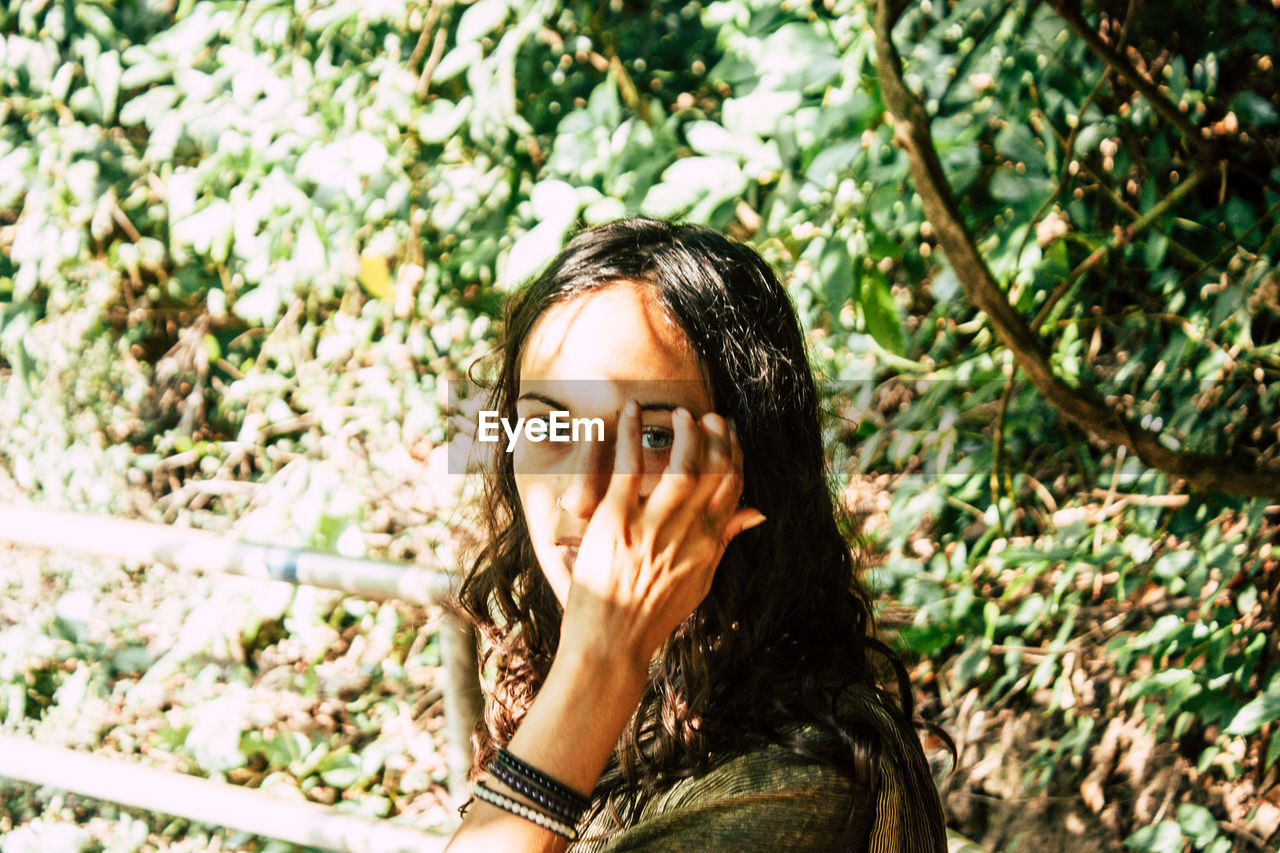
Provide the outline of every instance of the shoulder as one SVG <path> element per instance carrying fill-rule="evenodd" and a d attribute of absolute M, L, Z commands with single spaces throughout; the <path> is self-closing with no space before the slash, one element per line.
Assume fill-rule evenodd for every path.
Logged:
<path fill-rule="evenodd" d="M 599 808 L 574 853 L 620 853 L 734 850 L 743 853 L 776 849 L 780 844 L 795 852 L 863 849 L 873 821 L 875 795 L 829 764 L 800 757 L 779 746 L 770 746 L 716 758 L 707 772 L 679 781 L 642 804 L 637 815 L 620 830 L 607 807 Z"/>
<path fill-rule="evenodd" d="M 818 853 L 822 851 L 875 851 L 879 853 L 939 853 L 946 850 L 945 821 L 940 798 L 919 740 L 911 724 L 890 709 L 875 691 L 857 689 L 833 696 L 844 737 L 853 739 L 870 763 L 861 774 L 816 758 L 808 758 L 779 743 L 714 754 L 704 772 L 676 781 L 633 806 L 625 801 L 614 808 L 604 797 L 600 798 L 571 853 L 677 853 L 727 850 L 736 853 L 772 853 L 782 845 L 789 853 Z M 816 756 L 832 745 L 832 733 L 812 723 L 791 722 L 780 731 L 784 739 L 807 742 Z"/>
<path fill-rule="evenodd" d="M 756 797 L 787 799 L 842 801 L 846 805 L 856 795 L 869 796 L 870 792 L 863 790 L 859 792 L 846 773 L 828 763 L 804 758 L 778 745 L 770 745 L 741 753 L 719 757 L 713 761 L 709 770 L 701 775 L 680 781 L 662 798 L 661 806 L 668 809 L 735 798 Z"/>

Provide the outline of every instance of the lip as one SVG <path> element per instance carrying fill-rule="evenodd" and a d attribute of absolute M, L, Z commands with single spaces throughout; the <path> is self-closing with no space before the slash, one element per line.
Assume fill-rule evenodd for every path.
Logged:
<path fill-rule="evenodd" d="M 570 539 L 556 540 L 555 546 L 566 566 L 571 572 L 576 561 L 581 541 L 579 538 L 568 538 Z"/>

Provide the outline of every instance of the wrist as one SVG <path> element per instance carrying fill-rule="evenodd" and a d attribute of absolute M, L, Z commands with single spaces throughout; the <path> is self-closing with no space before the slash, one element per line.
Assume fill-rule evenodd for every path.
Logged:
<path fill-rule="evenodd" d="M 647 666 L 636 666 L 606 649 L 587 649 L 571 644 L 561 643 L 548 675 L 508 747 L 511 753 L 533 767 L 584 795 L 589 795 L 623 731 L 635 712 L 647 683 Z"/>
<path fill-rule="evenodd" d="M 630 701 L 629 712 L 639 701 L 649 678 L 649 659 L 643 656 L 612 645 L 585 645 L 564 642 L 563 638 L 557 649 L 547 681 L 555 681 L 569 684 L 595 702 L 613 700 Z"/>

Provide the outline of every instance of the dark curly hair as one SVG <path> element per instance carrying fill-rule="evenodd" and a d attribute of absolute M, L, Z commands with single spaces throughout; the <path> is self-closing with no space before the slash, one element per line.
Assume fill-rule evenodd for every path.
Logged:
<path fill-rule="evenodd" d="M 874 792 L 890 767 L 911 810 L 908 820 L 932 823 L 931 844 L 944 844 L 941 807 L 913 723 L 913 705 L 905 668 L 874 635 L 871 602 L 841 527 L 824 463 L 819 401 L 794 307 L 772 270 L 754 251 L 704 227 L 632 218 L 585 230 L 573 239 L 542 274 L 511 297 L 506 314 L 493 402 L 502 417 L 514 417 L 523 344 L 547 308 L 593 290 L 626 283 L 642 286 L 688 338 L 702 361 L 717 412 L 735 421 L 744 455 L 743 505 L 759 509 L 770 522 L 738 535 L 727 548 L 705 600 L 667 642 L 654 665 L 638 712 L 620 741 L 615 771 L 600 780 L 614 810 L 634 807 L 642 797 L 708 767 L 713 755 L 774 743 L 836 765 Z M 486 642 L 485 662 L 496 665 L 496 686 L 477 734 L 476 773 L 512 736 L 548 672 L 558 641 L 562 609 L 536 562 L 509 454 L 498 453 L 482 506 L 488 539 L 459 591 L 459 606 L 479 628 Z"/>

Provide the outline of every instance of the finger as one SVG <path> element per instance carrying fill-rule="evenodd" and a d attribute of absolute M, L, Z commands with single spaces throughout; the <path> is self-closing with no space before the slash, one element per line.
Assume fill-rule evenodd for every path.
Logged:
<path fill-rule="evenodd" d="M 704 448 L 704 462 L 703 469 L 705 473 L 724 474 L 733 472 L 733 449 L 731 443 L 731 431 L 727 421 L 717 413 L 709 413 L 701 419 L 705 435 Z"/>
<path fill-rule="evenodd" d="M 741 476 L 743 469 L 743 453 L 739 439 L 736 424 L 733 418 L 729 418 L 727 424 L 729 433 L 733 470 Z"/>
<path fill-rule="evenodd" d="M 675 433 L 672 452 L 666 471 L 677 476 L 696 476 L 700 470 L 703 440 L 702 431 L 686 408 L 680 407 L 673 414 L 673 426 Z"/>
<path fill-rule="evenodd" d="M 602 501 L 626 508 L 632 507 L 637 503 L 643 475 L 643 458 L 642 454 L 640 412 L 638 404 L 634 399 L 625 404 L 618 424 L 613 471 L 607 491 Z"/>
<path fill-rule="evenodd" d="M 742 465 L 742 452 L 732 420 L 725 422 L 725 442 L 727 458 L 725 462 L 725 474 L 717 478 L 714 484 L 714 490 L 708 500 L 706 511 L 720 519 L 727 520 L 731 512 L 737 507 L 743 486 Z"/>
<path fill-rule="evenodd" d="M 692 511 L 702 513 L 713 511 L 709 504 L 727 487 L 733 488 L 732 480 L 736 479 L 733 469 L 729 427 L 724 418 L 714 413 L 708 413 L 701 420 L 704 435 L 702 461 L 700 467 L 697 489 L 690 501 Z"/>
<path fill-rule="evenodd" d="M 718 541 L 741 490 L 741 477 L 734 471 L 732 433 L 727 421 L 718 414 L 709 413 L 701 419 L 702 440 L 702 455 L 695 480 L 684 492 L 660 494 L 657 506 L 684 531 L 697 524 L 714 540 Z"/>
<path fill-rule="evenodd" d="M 765 522 L 768 518 L 752 507 L 736 510 L 726 526 L 722 542 L 725 546 L 741 533 L 751 529 Z"/>
<path fill-rule="evenodd" d="M 666 519 L 678 511 L 690 498 L 697 482 L 702 442 L 701 431 L 687 410 L 678 407 L 672 415 L 674 438 L 671 454 L 667 467 L 659 478 L 659 482 L 646 501 L 646 514 L 655 519 Z"/>

